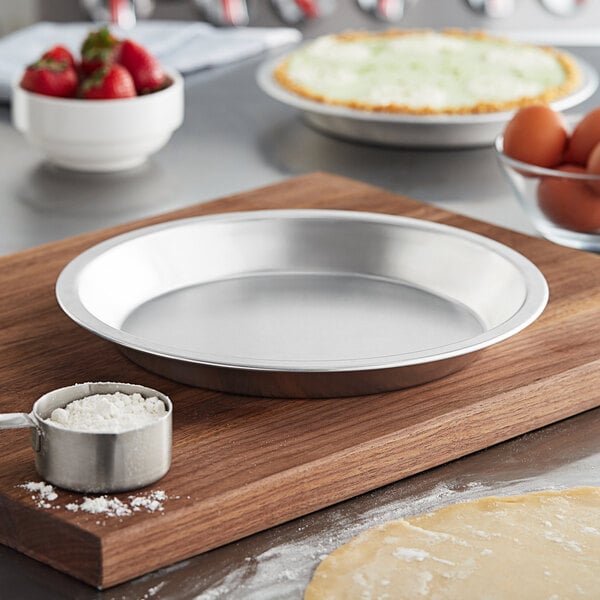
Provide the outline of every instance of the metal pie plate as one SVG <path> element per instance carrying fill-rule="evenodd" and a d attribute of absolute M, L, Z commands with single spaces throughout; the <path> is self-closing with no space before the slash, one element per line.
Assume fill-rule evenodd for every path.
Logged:
<path fill-rule="evenodd" d="M 418 115 L 377 112 L 354 109 L 322 103 L 305 98 L 282 87 L 273 77 L 274 69 L 286 56 L 280 56 L 262 63 L 257 72 L 257 83 L 267 95 L 290 106 L 301 110 L 307 123 L 322 132 L 350 140 L 381 145 L 411 148 L 462 148 L 491 146 L 515 111 L 465 115 Z M 563 111 L 576 106 L 591 97 L 597 89 L 599 80 L 596 70 L 584 60 L 561 50 L 571 58 L 579 67 L 582 77 L 580 84 L 572 93 L 549 104 L 555 111 Z"/>
<path fill-rule="evenodd" d="M 58 303 L 69 317 L 92 332 L 119 345 L 126 356 L 151 371 L 191 385 L 244 394 L 281 397 L 327 397 L 372 393 L 415 385 L 448 375 L 471 361 L 479 351 L 518 333 L 542 313 L 549 294 L 544 276 L 528 259 L 502 244 L 461 229 L 417 219 L 363 212 L 318 210 L 271 210 L 222 214 L 168 222 L 114 237 L 85 251 L 65 267 L 55 284 Z"/>

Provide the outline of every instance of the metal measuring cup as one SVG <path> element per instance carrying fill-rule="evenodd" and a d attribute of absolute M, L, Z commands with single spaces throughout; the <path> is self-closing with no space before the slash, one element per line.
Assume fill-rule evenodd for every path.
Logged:
<path fill-rule="evenodd" d="M 63 488 L 80 492 L 99 493 L 126 491 L 142 487 L 158 480 L 169 470 L 171 459 L 172 431 L 172 402 L 166 395 L 147 387 L 132 384 L 108 382 L 96 382 L 79 384 L 54 390 L 44 395 L 35 402 L 30 413 L 12 413 L 0 414 L 0 429 L 31 428 L 31 444 L 35 452 L 35 464 L 38 474 L 46 481 Z M 72 401 L 96 394 L 111 394 L 118 392 L 129 394 L 138 393 L 144 397 L 157 396 L 165 405 L 167 413 L 155 421 L 135 429 L 114 433 L 104 433 L 71 430 L 58 426 L 47 420 L 55 408 L 63 408 Z"/>

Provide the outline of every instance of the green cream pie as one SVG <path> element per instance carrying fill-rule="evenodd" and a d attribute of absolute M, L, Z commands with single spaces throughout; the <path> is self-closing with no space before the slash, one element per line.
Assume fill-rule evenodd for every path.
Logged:
<path fill-rule="evenodd" d="M 285 88 L 307 98 L 324 103 L 372 111 L 417 114 L 455 114 L 486 113 L 513 109 L 536 102 L 549 102 L 569 94 L 580 82 L 578 66 L 566 55 L 554 49 L 517 43 L 479 33 L 471 33 L 451 30 L 443 32 L 408 30 L 400 31 L 347 33 L 320 37 L 291 53 L 275 70 L 275 79 Z"/>

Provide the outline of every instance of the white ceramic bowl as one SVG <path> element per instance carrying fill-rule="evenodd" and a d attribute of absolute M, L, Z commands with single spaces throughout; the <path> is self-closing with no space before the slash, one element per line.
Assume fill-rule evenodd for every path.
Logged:
<path fill-rule="evenodd" d="M 151 155 L 163 147 L 183 121 L 184 109 L 184 88 L 182 75 L 170 70 L 165 70 L 173 83 L 163 90 L 150 94 L 133 98 L 109 100 L 91 100 L 58 98 L 32 93 L 21 88 L 17 82 L 13 85 L 12 106 L 12 118 L 14 126 L 25 135 L 32 144 L 40 148 L 50 162 L 65 168 L 80 171 L 114 171 L 132 168 L 141 164 Z"/>

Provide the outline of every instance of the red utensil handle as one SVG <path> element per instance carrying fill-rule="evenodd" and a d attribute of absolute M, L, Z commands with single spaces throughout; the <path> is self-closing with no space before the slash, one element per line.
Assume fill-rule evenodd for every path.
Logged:
<path fill-rule="evenodd" d="M 316 0 L 295 0 L 297 5 L 308 18 L 315 18 L 319 16 L 320 12 L 318 4 Z"/>

